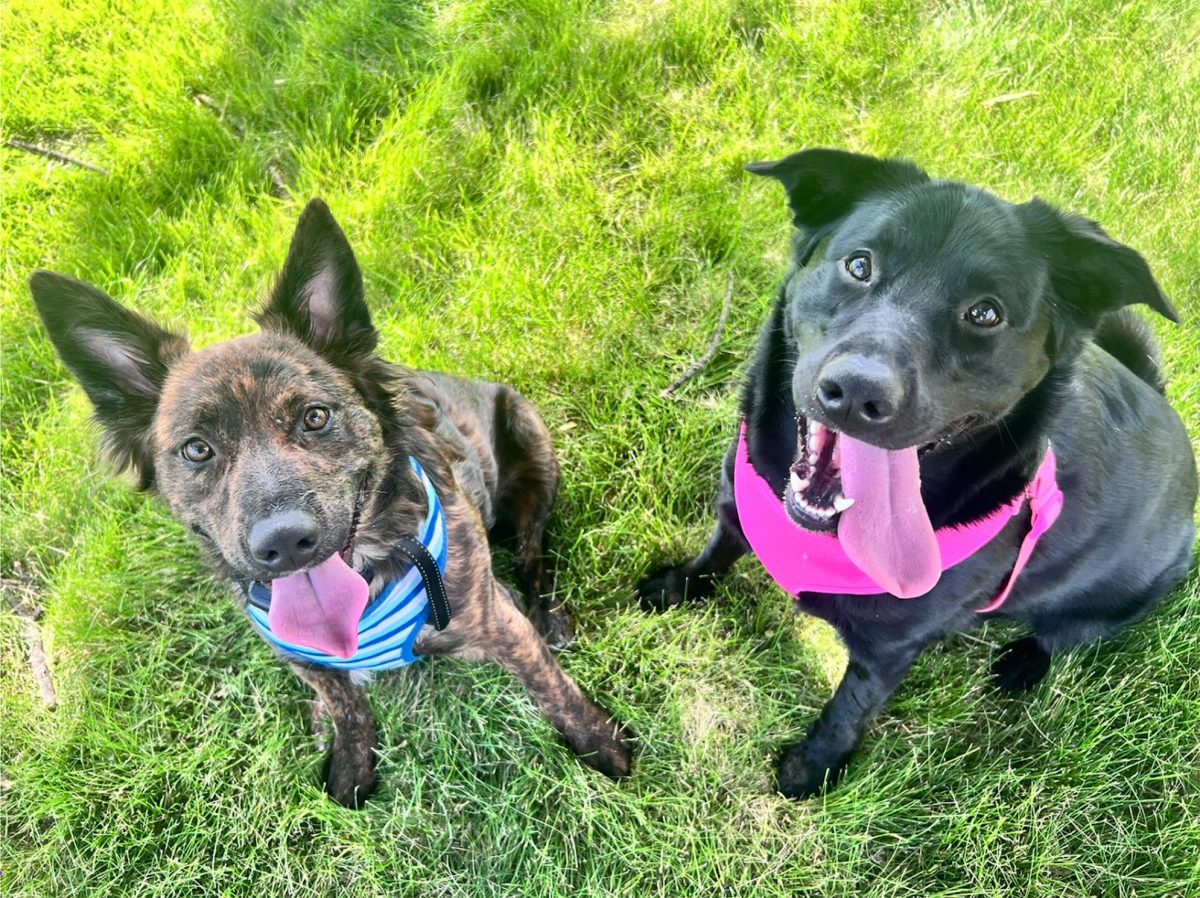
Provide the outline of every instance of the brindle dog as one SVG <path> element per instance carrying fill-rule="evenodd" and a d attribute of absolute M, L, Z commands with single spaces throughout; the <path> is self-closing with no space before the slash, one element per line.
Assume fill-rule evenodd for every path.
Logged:
<path fill-rule="evenodd" d="M 416 457 L 437 489 L 446 517 L 449 552 L 444 579 L 454 614 L 446 630 L 426 624 L 414 646 L 417 654 L 495 661 L 518 678 L 575 753 L 609 778 L 624 776 L 630 769 L 629 733 L 587 697 L 561 669 L 542 635 L 559 647 L 571 639 L 571 627 L 562 609 L 546 598 L 544 530 L 560 477 L 548 431 L 531 404 L 507 386 L 396 367 L 373 353 L 378 339 L 365 302 L 361 274 L 347 239 L 324 203 L 314 199 L 301 216 L 285 263 L 266 307 L 257 317 L 262 331 L 192 353 L 187 340 L 122 307 L 94 286 L 46 271 L 32 275 L 31 290 L 52 341 L 93 402 L 109 453 L 119 468 L 133 469 L 141 488 L 157 492 L 199 540 L 215 572 L 228 580 L 271 582 L 338 554 L 368 579 L 372 597 L 409 565 L 395 549 L 397 538 L 415 533 L 427 510 L 426 494 L 409 462 Z M 299 663 L 285 659 L 314 692 L 336 729 L 325 788 L 338 803 L 353 807 L 369 796 L 377 781 L 374 750 L 379 745 L 372 710 L 359 678 L 345 671 Z M 513 531 L 526 614 L 492 572 L 488 532 Z"/>

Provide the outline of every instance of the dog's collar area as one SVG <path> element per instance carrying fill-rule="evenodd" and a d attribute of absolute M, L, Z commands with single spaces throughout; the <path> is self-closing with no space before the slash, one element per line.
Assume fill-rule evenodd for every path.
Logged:
<path fill-rule="evenodd" d="M 743 420 L 734 464 L 734 493 L 742 529 L 753 551 L 776 582 L 793 596 L 803 592 L 830 594 L 877 595 L 889 592 L 851 561 L 834 533 L 809 530 L 798 525 L 780 497 L 750 463 L 746 425 Z M 1065 500 L 1056 480 L 1056 456 L 1049 445 L 1035 476 L 1020 495 L 981 520 L 966 525 L 942 528 L 934 532 L 943 572 L 969 558 L 994 539 L 1028 502 L 1030 510 L 1030 527 L 1022 541 L 1017 558 L 1001 592 L 980 613 L 996 612 L 1006 602 L 1022 570 L 1028 563 L 1041 536 L 1056 522 Z"/>
<path fill-rule="evenodd" d="M 238 581 L 246 600 L 245 611 L 260 635 L 286 657 L 315 665 L 350 670 L 384 670 L 406 665 L 419 659 L 412 649 L 422 628 L 428 621 L 439 631 L 449 626 L 453 612 L 442 578 L 448 558 L 448 532 L 441 502 L 430 478 L 416 459 L 410 457 L 410 463 L 426 492 L 427 513 L 415 536 L 402 536 L 394 546 L 395 551 L 409 561 L 409 568 L 383 586 L 378 594 L 364 609 L 358 622 L 358 646 L 350 657 L 342 657 L 305 645 L 287 641 L 271 630 L 271 588 L 255 581 Z M 364 579 L 372 579 L 368 570 Z"/>

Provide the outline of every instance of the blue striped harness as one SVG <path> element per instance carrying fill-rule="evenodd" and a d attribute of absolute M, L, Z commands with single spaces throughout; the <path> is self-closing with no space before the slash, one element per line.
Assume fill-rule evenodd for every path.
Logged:
<path fill-rule="evenodd" d="M 413 651 L 415 641 L 432 613 L 436 629 L 441 630 L 449 623 L 450 611 L 441 577 L 445 570 L 448 553 L 447 530 L 444 511 L 430 478 L 416 459 L 410 456 L 410 463 L 425 489 L 428 512 L 418 531 L 418 537 L 403 537 L 396 548 L 412 562 L 403 575 L 389 582 L 366 608 L 359 623 L 359 643 L 357 653 L 346 659 L 282 640 L 271 631 L 268 620 L 271 595 L 269 588 L 256 581 L 248 588 L 245 609 L 252 623 L 263 638 L 285 657 L 315 665 L 344 670 L 382 671 L 409 665 L 420 659 Z"/>

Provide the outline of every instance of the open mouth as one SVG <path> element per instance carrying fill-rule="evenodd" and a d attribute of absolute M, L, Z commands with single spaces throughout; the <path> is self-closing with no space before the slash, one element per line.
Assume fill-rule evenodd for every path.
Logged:
<path fill-rule="evenodd" d="M 351 567 L 353 552 L 362 513 L 367 503 L 368 493 L 366 478 L 364 477 L 356 494 L 349 531 L 345 544 L 336 554 L 347 566 Z M 294 576 L 299 572 L 290 572 L 268 580 L 258 580 L 252 581 L 270 592 L 272 582 Z M 334 556 L 330 556 L 324 561 L 327 561 Z"/>
<path fill-rule="evenodd" d="M 786 510 L 795 523 L 813 531 L 832 531 L 837 529 L 839 515 L 854 505 L 856 499 L 844 494 L 841 459 L 841 434 L 819 421 L 797 414 L 797 443 L 796 460 L 790 468 L 788 484 L 783 497 Z M 969 415 L 953 423 L 932 440 L 915 448 L 918 459 L 933 450 L 949 445 L 977 424 L 979 416 Z"/>
<path fill-rule="evenodd" d="M 785 508 L 794 522 L 811 530 L 823 531 L 835 529 L 838 515 L 853 505 L 854 500 L 843 495 L 842 488 L 838 440 L 838 434 L 820 422 L 797 416 L 797 459 L 790 468 L 789 481 L 784 497 Z"/>

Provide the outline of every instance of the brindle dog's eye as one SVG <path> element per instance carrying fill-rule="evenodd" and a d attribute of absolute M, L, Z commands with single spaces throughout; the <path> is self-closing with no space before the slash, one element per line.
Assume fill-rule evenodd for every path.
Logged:
<path fill-rule="evenodd" d="M 983 300 L 971 306 L 964 314 L 964 320 L 977 327 L 984 328 L 991 328 L 996 326 L 1004 320 L 999 307 L 996 303 L 990 300 Z"/>
<path fill-rule="evenodd" d="M 844 264 L 847 272 L 855 279 L 861 281 L 866 281 L 870 279 L 872 272 L 872 267 L 870 258 L 867 254 L 860 253 L 847 258 Z"/>
<path fill-rule="evenodd" d="M 303 424 L 306 431 L 313 432 L 323 430 L 328 424 L 331 417 L 331 413 L 329 409 L 321 406 L 314 406 L 306 409 L 303 419 Z"/>
<path fill-rule="evenodd" d="M 181 455 L 187 461 L 196 464 L 201 464 L 210 460 L 213 456 L 214 452 L 210 445 L 199 439 L 193 439 L 186 442 L 181 449 Z"/>

